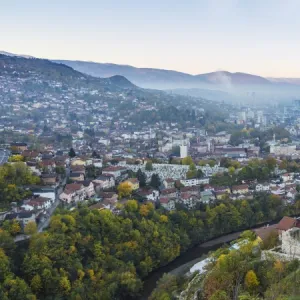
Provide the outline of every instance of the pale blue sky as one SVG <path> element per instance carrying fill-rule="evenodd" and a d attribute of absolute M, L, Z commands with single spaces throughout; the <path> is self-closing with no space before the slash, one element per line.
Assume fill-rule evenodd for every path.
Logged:
<path fill-rule="evenodd" d="M 0 50 L 22 54 L 29 54 L 37 57 L 108 62 L 133 65 L 139 67 L 150 67 L 170 69 L 196 74 L 218 70 L 239 71 L 267 76 L 282 77 L 300 77 L 300 0 L 188 0 L 184 1 L 174 0 L 105 0 L 2 0 L 0 6 Z"/>

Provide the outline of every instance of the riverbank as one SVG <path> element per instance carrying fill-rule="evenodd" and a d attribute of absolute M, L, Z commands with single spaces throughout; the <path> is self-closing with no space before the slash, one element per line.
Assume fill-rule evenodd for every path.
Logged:
<path fill-rule="evenodd" d="M 224 235 L 210 240 L 194 247 L 181 254 L 181 255 L 167 265 L 158 269 L 150 274 L 144 281 L 144 286 L 140 300 L 147 300 L 156 286 L 157 281 L 166 273 L 170 273 L 176 275 L 181 275 L 186 273 L 193 265 L 206 258 L 210 251 L 214 251 L 221 247 L 225 244 L 229 243 L 237 239 L 243 231 L 248 230 L 246 229 L 240 231 Z M 268 224 L 272 225 L 278 223 L 278 219 L 276 221 L 259 224 L 250 229 L 258 228 L 262 228 Z"/>
<path fill-rule="evenodd" d="M 206 258 L 209 252 L 214 251 L 221 247 L 225 244 L 237 239 L 242 231 L 241 232 L 233 233 L 216 238 L 202 244 L 196 246 L 188 250 L 167 265 L 158 269 L 150 274 L 144 281 L 144 286 L 142 294 L 139 300 L 147 300 L 156 286 L 157 281 L 166 273 L 170 273 L 176 275 L 181 275 L 187 273 L 192 266 L 198 262 Z"/>

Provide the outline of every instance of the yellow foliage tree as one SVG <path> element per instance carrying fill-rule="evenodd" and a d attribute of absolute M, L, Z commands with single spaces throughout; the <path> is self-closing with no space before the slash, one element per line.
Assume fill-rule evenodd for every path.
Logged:
<path fill-rule="evenodd" d="M 30 222 L 26 225 L 24 229 L 24 233 L 27 235 L 32 235 L 36 233 L 37 231 L 37 226 L 35 222 L 32 221 Z"/>
<path fill-rule="evenodd" d="M 71 286 L 70 282 L 68 278 L 64 276 L 64 277 L 61 278 L 59 284 L 61 290 L 64 295 L 68 295 L 69 294 L 71 290 Z"/>
<path fill-rule="evenodd" d="M 250 290 L 254 290 L 259 284 L 258 278 L 257 277 L 254 271 L 253 270 L 249 270 L 246 275 L 245 278 L 245 286 Z"/>
<path fill-rule="evenodd" d="M 277 259 L 274 263 L 274 270 L 278 273 L 283 273 L 284 269 L 284 266 L 282 262 L 278 260 Z"/>
<path fill-rule="evenodd" d="M 78 278 L 80 281 L 82 280 L 85 274 L 85 272 L 79 269 L 77 272 Z"/>
<path fill-rule="evenodd" d="M 126 181 L 121 183 L 120 183 L 117 189 L 118 190 L 119 198 L 121 198 L 126 197 L 131 195 L 133 188 L 132 184 L 130 182 Z"/>
<path fill-rule="evenodd" d="M 149 207 L 146 205 L 141 205 L 140 208 L 139 213 L 141 214 L 139 215 L 146 216 L 149 214 Z"/>
<path fill-rule="evenodd" d="M 168 216 L 165 215 L 161 215 L 160 218 L 160 222 L 163 223 L 167 223 L 168 221 Z"/>
<path fill-rule="evenodd" d="M 10 233 L 13 235 L 15 235 L 21 232 L 21 228 L 19 222 L 17 220 L 13 220 L 12 225 L 11 223 Z"/>
<path fill-rule="evenodd" d="M 11 156 L 10 156 L 8 160 L 10 161 L 8 162 L 20 162 L 24 161 L 24 157 L 21 155 L 13 155 Z"/>
<path fill-rule="evenodd" d="M 125 205 L 126 210 L 132 212 L 134 212 L 138 210 L 138 204 L 136 200 L 128 200 Z"/>

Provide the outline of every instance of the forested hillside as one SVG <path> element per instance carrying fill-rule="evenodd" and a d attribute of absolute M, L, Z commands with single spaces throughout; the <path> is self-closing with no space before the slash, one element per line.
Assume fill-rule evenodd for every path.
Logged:
<path fill-rule="evenodd" d="M 71 212 L 67 211 L 58 211 L 56 215 L 52 217 L 48 231 L 40 233 L 35 233 L 35 228 L 27 228 L 26 232 L 32 234 L 29 243 L 14 245 L 12 234 L 2 228 L 0 235 L 1 258 L 0 263 L 0 299 L 22 300 L 27 299 L 129 299 L 137 298 L 143 287 L 143 279 L 148 273 L 169 262 L 194 245 L 219 235 L 252 226 L 257 223 L 279 218 L 284 215 L 295 213 L 295 206 L 282 206 L 276 197 L 262 194 L 254 200 L 249 201 L 221 202 L 208 206 L 204 205 L 193 211 L 187 211 L 181 210 L 169 212 L 160 209 L 155 210 L 152 204 L 140 204 L 133 200 L 129 200 L 124 207 L 120 206 L 119 214 L 114 214 L 106 210 L 98 211 L 83 207 Z"/>

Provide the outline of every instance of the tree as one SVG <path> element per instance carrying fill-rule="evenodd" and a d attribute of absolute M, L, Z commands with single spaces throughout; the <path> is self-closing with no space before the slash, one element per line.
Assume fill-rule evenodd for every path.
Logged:
<path fill-rule="evenodd" d="M 30 222 L 26 225 L 24 229 L 24 233 L 27 235 L 32 235 L 36 233 L 37 231 L 37 226 L 35 222 L 32 221 Z"/>
<path fill-rule="evenodd" d="M 118 191 L 119 197 L 120 199 L 124 197 L 130 196 L 133 190 L 132 184 L 130 182 L 126 181 L 121 183 L 120 183 L 117 189 Z"/>
<path fill-rule="evenodd" d="M 219 290 L 213 294 L 210 298 L 210 300 L 227 300 L 231 299 L 227 296 L 227 293 L 223 290 Z"/>
<path fill-rule="evenodd" d="M 242 143 L 243 143 L 244 138 L 246 135 L 246 133 L 241 131 L 236 131 L 238 132 L 233 132 L 231 135 L 229 143 L 234 146 L 236 146 Z"/>
<path fill-rule="evenodd" d="M 39 292 L 42 288 L 42 282 L 41 278 L 39 274 L 36 274 L 32 279 L 30 285 L 31 288 L 33 292 L 38 293 L 39 293 Z"/>
<path fill-rule="evenodd" d="M 9 275 L 10 271 L 10 262 L 8 257 L 5 253 L 3 249 L 0 248 L 0 282 L 2 282 L 5 278 L 5 277 Z"/>
<path fill-rule="evenodd" d="M 276 159 L 271 157 L 267 157 L 266 162 L 267 166 L 270 171 L 273 171 L 275 168 L 277 164 Z"/>
<path fill-rule="evenodd" d="M 194 163 L 191 163 L 189 167 L 189 170 L 186 175 L 187 179 L 195 178 L 197 175 L 197 171 Z"/>
<path fill-rule="evenodd" d="M 158 174 L 152 174 L 151 178 L 150 185 L 151 186 L 156 189 L 160 189 L 159 188 L 161 184 L 161 182 Z"/>
<path fill-rule="evenodd" d="M 56 173 L 62 175 L 64 177 L 66 174 L 66 170 L 64 166 L 56 166 L 55 171 Z"/>
<path fill-rule="evenodd" d="M 92 156 L 94 158 L 100 158 L 99 154 L 94 150 L 93 149 Z"/>
<path fill-rule="evenodd" d="M 138 209 L 138 202 L 135 200 L 128 200 L 125 205 L 125 209 L 130 212 L 136 212 Z"/>
<path fill-rule="evenodd" d="M 198 169 L 197 172 L 196 177 L 198 178 L 202 178 L 204 175 L 203 171 L 200 169 Z"/>
<path fill-rule="evenodd" d="M 14 236 L 21 232 L 21 228 L 19 222 L 15 219 L 14 219 L 10 221 L 8 220 L 4 221 L 2 226 L 3 228 L 4 229 L 9 232 L 12 236 Z"/>
<path fill-rule="evenodd" d="M 147 171 L 152 171 L 153 170 L 152 161 L 148 160 L 150 161 L 147 161 L 145 168 Z"/>
<path fill-rule="evenodd" d="M 193 164 L 193 161 L 191 156 L 188 156 L 182 159 L 182 165 L 189 165 Z"/>
<path fill-rule="evenodd" d="M 230 176 L 234 175 L 235 171 L 235 168 L 232 166 L 228 168 L 228 172 Z"/>
<path fill-rule="evenodd" d="M 249 270 L 246 275 L 245 278 L 245 286 L 246 286 L 248 290 L 252 291 L 256 289 L 256 288 L 259 284 L 259 282 L 255 273 L 253 270 Z"/>
<path fill-rule="evenodd" d="M 142 187 L 146 186 L 146 174 L 139 169 L 137 172 L 136 176 L 138 180 L 141 187 Z"/>
<path fill-rule="evenodd" d="M 11 227 L 11 233 L 12 235 L 16 235 L 21 232 L 21 229 L 20 224 L 17 220 L 13 220 Z"/>
<path fill-rule="evenodd" d="M 8 161 L 11 162 L 20 162 L 24 161 L 24 157 L 21 155 L 13 155 L 9 157 Z"/>
<path fill-rule="evenodd" d="M 64 295 L 68 295 L 70 293 L 71 289 L 71 285 L 69 279 L 66 277 L 62 277 L 59 283 L 59 287 L 61 291 Z"/>
<path fill-rule="evenodd" d="M 73 158 L 77 155 L 76 154 L 73 148 L 70 148 L 69 155 L 69 157 Z"/>

